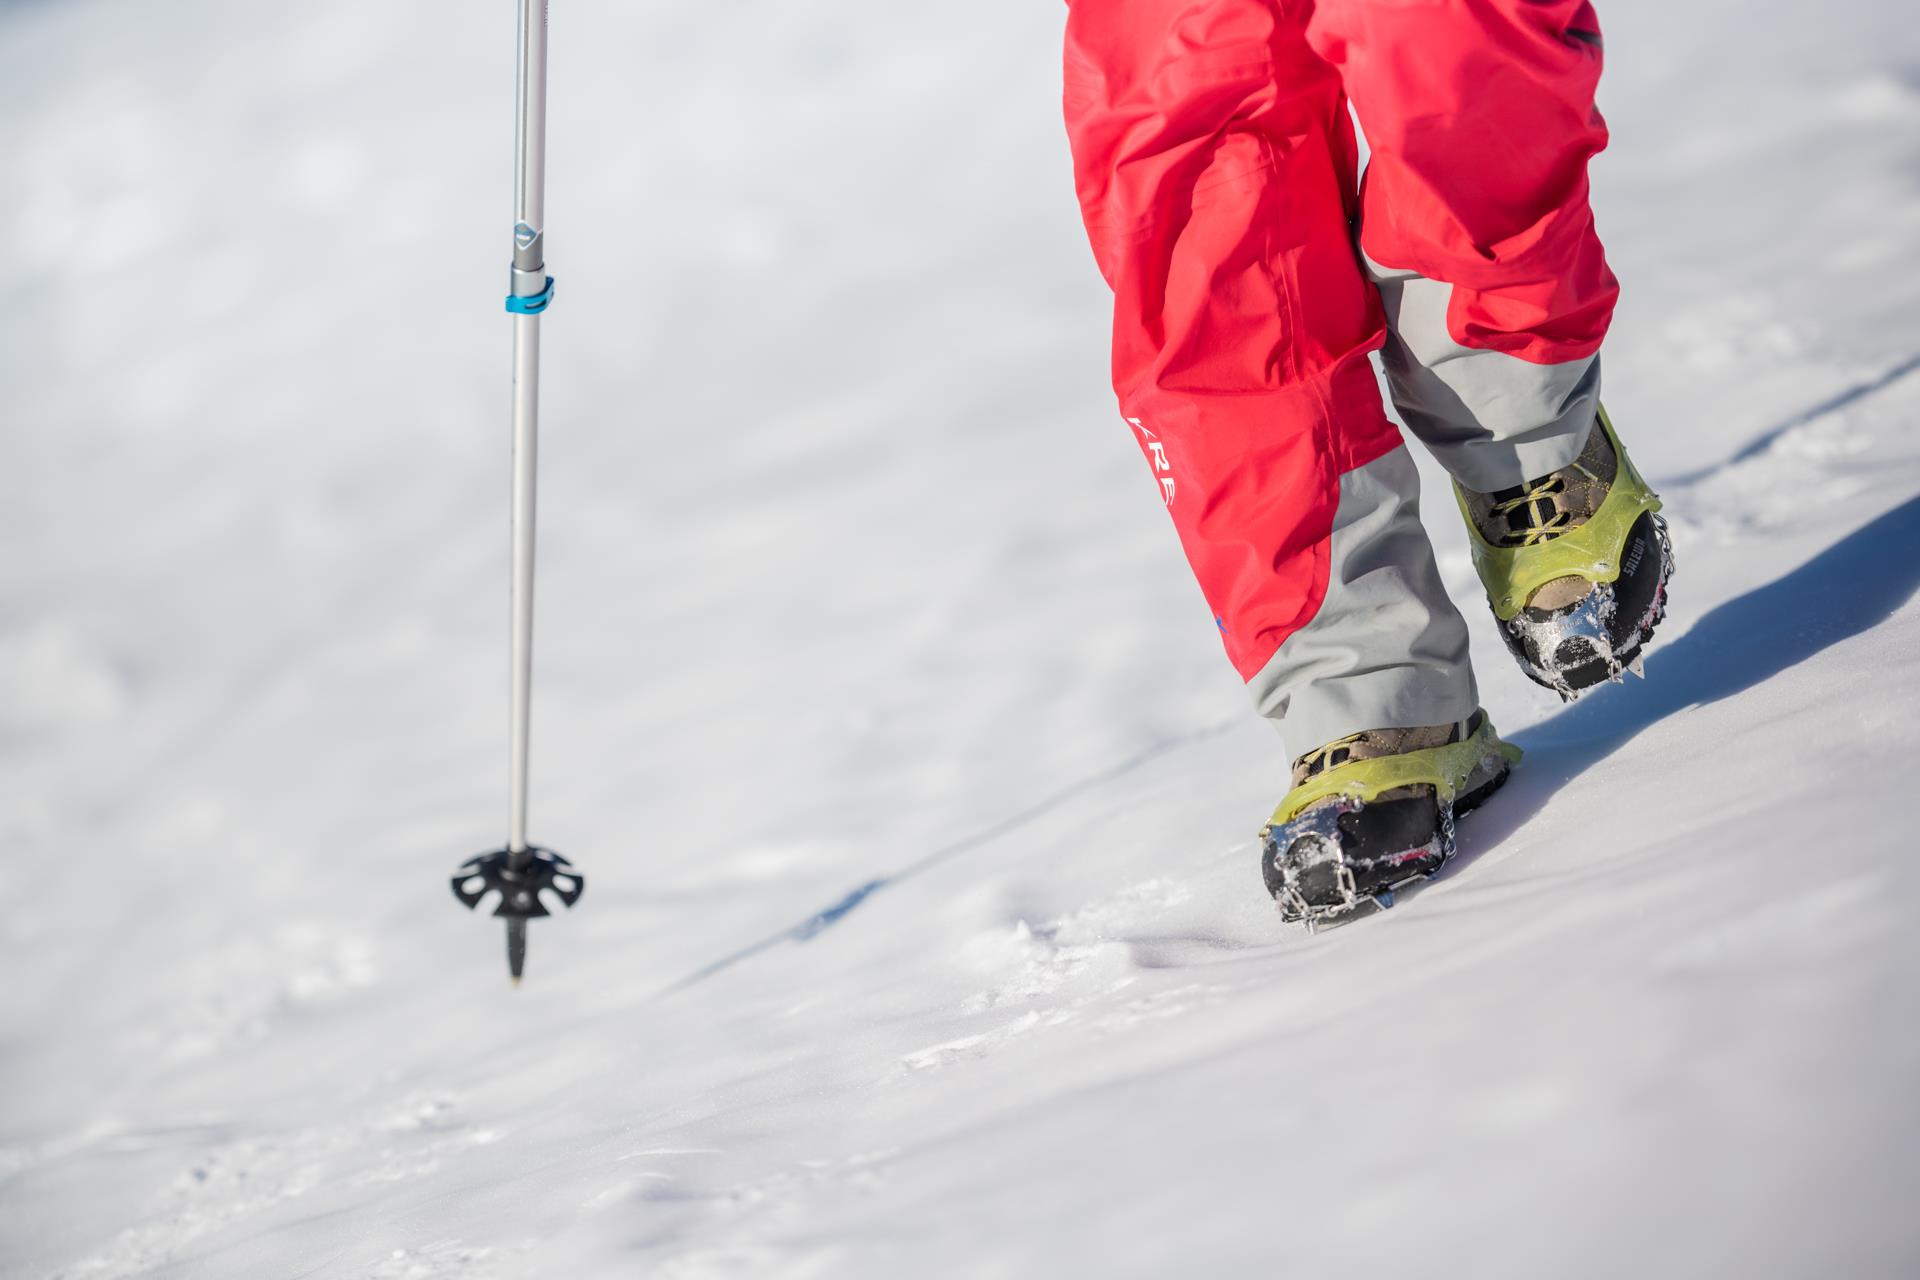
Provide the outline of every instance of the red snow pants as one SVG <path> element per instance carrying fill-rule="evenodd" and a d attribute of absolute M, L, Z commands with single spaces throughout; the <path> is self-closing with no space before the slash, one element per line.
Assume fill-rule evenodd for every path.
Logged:
<path fill-rule="evenodd" d="M 1602 61 L 1597 18 L 1584 0 L 1069 0 L 1064 100 L 1079 199 L 1099 269 L 1115 293 L 1112 373 L 1123 416 L 1132 424 L 1238 672 L 1250 682 L 1321 608 L 1329 587 L 1329 542 L 1344 476 L 1400 447 L 1367 356 L 1391 337 L 1380 293 L 1367 274 L 1385 269 L 1448 289 L 1424 349 L 1501 353 L 1500 368 L 1559 367 L 1595 357 L 1618 294 L 1588 210 L 1587 162 L 1608 140 L 1593 99 Z M 1371 147 L 1361 181 L 1349 97 Z M 1480 395 L 1498 408 L 1499 388 Z"/>

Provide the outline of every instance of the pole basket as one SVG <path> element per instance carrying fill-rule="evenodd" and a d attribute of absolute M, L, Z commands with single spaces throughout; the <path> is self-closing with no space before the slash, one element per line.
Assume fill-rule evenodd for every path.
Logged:
<path fill-rule="evenodd" d="M 468 909 L 475 909 L 488 893 L 497 892 L 500 899 L 492 915 L 515 921 L 550 916 L 541 894 L 550 891 L 563 907 L 572 907 L 584 890 L 584 878 L 565 857 L 548 849 L 532 846 L 520 851 L 501 849 L 478 855 L 464 862 L 450 880 L 453 895 Z"/>

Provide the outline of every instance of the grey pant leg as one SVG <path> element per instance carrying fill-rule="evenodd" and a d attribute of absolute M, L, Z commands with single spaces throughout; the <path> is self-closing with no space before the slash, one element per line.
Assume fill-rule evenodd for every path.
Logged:
<path fill-rule="evenodd" d="M 1339 499 L 1330 541 L 1327 595 L 1314 619 L 1287 639 L 1249 686 L 1261 714 L 1279 722 L 1290 757 L 1363 730 L 1448 724 L 1467 720 L 1479 702 L 1469 662 L 1466 625 L 1442 587 L 1430 542 L 1418 516 L 1418 475 L 1408 450 L 1403 446 L 1341 477 Z"/>
<path fill-rule="evenodd" d="M 1382 355 L 1394 403 L 1410 429 L 1459 483 L 1480 493 L 1500 490 L 1569 465 L 1579 455 L 1596 419 L 1600 384 L 1599 355 L 1560 364 L 1536 364 L 1505 353 L 1464 347 L 1449 334 L 1445 316 L 1453 287 L 1411 271 L 1387 268 L 1366 258 L 1364 265 L 1383 297 L 1390 335 Z"/>

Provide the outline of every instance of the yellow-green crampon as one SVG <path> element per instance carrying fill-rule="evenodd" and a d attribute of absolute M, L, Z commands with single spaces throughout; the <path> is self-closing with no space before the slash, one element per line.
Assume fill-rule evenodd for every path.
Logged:
<path fill-rule="evenodd" d="M 1285 920 L 1305 922 L 1310 928 L 1347 920 L 1393 903 L 1395 892 L 1435 874 L 1455 852 L 1455 819 L 1484 802 L 1505 780 L 1521 752 L 1500 739 L 1483 711 L 1460 724 L 1369 731 L 1344 738 L 1303 755 L 1294 763 L 1293 786 L 1261 833 L 1263 874 Z"/>
<path fill-rule="evenodd" d="M 1482 494 L 1456 486 L 1456 495 L 1469 527 L 1473 560 L 1508 647 L 1530 678 L 1571 700 L 1584 690 L 1629 671 L 1639 674 L 1643 647 L 1664 615 L 1673 556 L 1659 500 L 1631 464 L 1603 407 L 1580 456 L 1566 467 L 1508 489 Z"/>

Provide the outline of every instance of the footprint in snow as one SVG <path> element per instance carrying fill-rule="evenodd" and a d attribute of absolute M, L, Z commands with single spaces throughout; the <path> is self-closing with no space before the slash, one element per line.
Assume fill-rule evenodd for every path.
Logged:
<path fill-rule="evenodd" d="M 1125 980 L 1136 967 L 1131 950 L 1134 938 L 1153 933 L 1169 909 L 1190 899 L 1193 891 L 1185 882 L 1158 878 L 1139 883 L 1037 927 L 1024 920 L 977 935 L 964 949 L 963 958 L 978 969 L 1002 975 L 999 983 L 963 1001 L 962 1013 L 982 1013 L 1008 1004 L 1030 1002 L 1080 978 L 1104 979 L 1109 983 Z"/>

